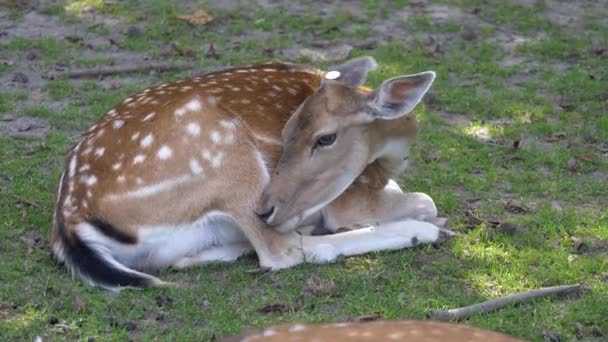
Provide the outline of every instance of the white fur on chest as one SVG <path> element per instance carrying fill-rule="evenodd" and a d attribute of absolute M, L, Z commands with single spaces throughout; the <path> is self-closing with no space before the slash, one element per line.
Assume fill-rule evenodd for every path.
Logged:
<path fill-rule="evenodd" d="M 379 151 L 373 154 L 370 163 L 376 160 L 380 160 L 381 162 L 389 167 L 393 175 L 398 175 L 407 169 L 409 162 L 410 144 L 404 139 L 396 139 L 387 141 Z"/>
<path fill-rule="evenodd" d="M 231 217 L 222 212 L 213 211 L 188 224 L 152 226 L 140 227 L 136 245 L 124 244 L 108 238 L 88 224 L 82 224 L 79 230 L 79 236 L 86 241 L 104 249 L 118 261 L 128 267 L 139 269 L 155 269 L 171 265 L 181 258 L 194 256 L 211 247 L 246 241 L 246 238 Z"/>

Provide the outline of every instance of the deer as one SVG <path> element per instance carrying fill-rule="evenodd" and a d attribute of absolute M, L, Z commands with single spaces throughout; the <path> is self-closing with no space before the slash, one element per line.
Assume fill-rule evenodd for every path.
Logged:
<path fill-rule="evenodd" d="M 258 341 L 265 342 L 310 341 L 323 342 L 360 341 L 414 341 L 437 342 L 449 341 L 456 342 L 521 342 L 522 340 L 503 334 L 462 324 L 458 324 L 425 320 L 380 320 L 368 322 L 347 322 L 316 324 L 289 323 L 249 332 L 240 336 L 232 336 L 221 339 L 225 342 L 249 342 Z"/>
<path fill-rule="evenodd" d="M 433 199 L 424 193 L 404 193 L 394 179 L 405 170 L 411 145 L 415 142 L 418 128 L 413 110 L 431 86 L 436 74 L 430 71 L 388 79 L 376 90 L 363 87 L 368 73 L 377 67 L 373 57 L 358 57 L 324 71 L 311 66 L 286 62 L 269 62 L 214 71 L 199 76 L 154 86 L 128 97 L 93 124 L 68 151 L 58 187 L 50 239 L 52 255 L 66 266 L 72 275 L 91 285 L 114 291 L 172 285 L 153 275 L 154 270 L 170 267 L 181 269 L 214 262 L 233 262 L 243 255 L 255 252 L 261 268 L 278 270 L 304 263 L 328 263 L 341 257 L 442 242 L 456 234 L 443 226 Z"/>

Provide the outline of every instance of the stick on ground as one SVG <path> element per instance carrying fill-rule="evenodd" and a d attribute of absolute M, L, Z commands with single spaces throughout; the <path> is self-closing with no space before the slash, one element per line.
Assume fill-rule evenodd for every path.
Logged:
<path fill-rule="evenodd" d="M 178 63 L 176 64 L 164 64 L 158 63 L 156 64 L 137 65 L 129 66 L 107 67 L 93 69 L 77 70 L 66 72 L 66 75 L 70 78 L 80 78 L 95 77 L 136 72 L 145 72 L 153 70 L 160 71 L 165 71 L 179 69 L 183 69 L 194 68 L 193 64 Z"/>
<path fill-rule="evenodd" d="M 477 313 L 488 313 L 502 308 L 511 304 L 522 303 L 530 301 L 536 298 L 549 296 L 557 294 L 562 294 L 575 292 L 580 290 L 580 284 L 575 284 L 571 285 L 568 285 L 549 287 L 532 290 L 520 293 L 513 294 L 500 298 L 491 300 L 465 307 L 449 310 L 432 310 L 429 318 L 443 321 L 465 319 Z"/>

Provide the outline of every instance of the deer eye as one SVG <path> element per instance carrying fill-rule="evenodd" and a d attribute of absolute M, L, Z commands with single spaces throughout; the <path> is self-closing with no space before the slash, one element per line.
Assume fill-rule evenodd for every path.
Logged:
<path fill-rule="evenodd" d="M 326 147 L 332 145 L 336 140 L 337 134 L 335 133 L 331 133 L 333 134 L 328 134 L 320 136 L 317 140 L 316 143 L 316 147 Z"/>

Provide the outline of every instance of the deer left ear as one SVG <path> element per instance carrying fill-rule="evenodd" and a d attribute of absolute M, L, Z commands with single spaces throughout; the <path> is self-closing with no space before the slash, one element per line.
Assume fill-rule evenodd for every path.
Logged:
<path fill-rule="evenodd" d="M 329 68 L 322 81 L 328 80 L 332 80 L 346 85 L 353 88 L 356 88 L 364 84 L 366 80 L 368 72 L 374 70 L 377 66 L 376 60 L 372 57 L 367 56 L 353 59 L 340 65 Z"/>
<path fill-rule="evenodd" d="M 427 71 L 421 73 L 397 77 L 384 81 L 379 89 L 374 95 L 373 99 L 368 104 L 373 119 L 395 119 L 403 116 L 411 112 L 420 101 L 429 89 L 435 78 L 435 72 L 431 71 Z"/>

